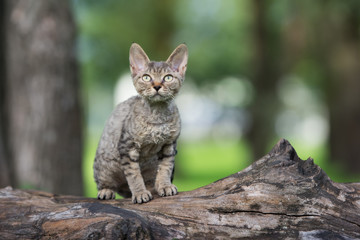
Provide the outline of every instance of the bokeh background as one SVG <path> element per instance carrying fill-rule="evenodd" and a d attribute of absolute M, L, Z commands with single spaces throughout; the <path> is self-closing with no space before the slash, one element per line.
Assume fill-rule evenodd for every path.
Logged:
<path fill-rule="evenodd" d="M 92 165 L 97 145 L 106 120 L 116 104 L 135 94 L 129 73 L 128 52 L 132 42 L 138 42 L 152 60 L 165 60 L 179 43 L 186 43 L 189 49 L 189 62 L 185 83 L 176 101 L 181 113 L 183 126 L 176 159 L 175 183 L 181 191 L 194 189 L 239 171 L 266 154 L 280 138 L 288 138 L 302 159 L 312 157 L 335 182 L 360 181 L 360 0 L 292 0 L 222 0 L 134 0 L 75 0 L 71 1 L 41 0 L 8 0 L 1 2 L 0 93 L 0 185 L 39 189 L 59 193 L 96 196 L 96 188 L 92 174 Z"/>

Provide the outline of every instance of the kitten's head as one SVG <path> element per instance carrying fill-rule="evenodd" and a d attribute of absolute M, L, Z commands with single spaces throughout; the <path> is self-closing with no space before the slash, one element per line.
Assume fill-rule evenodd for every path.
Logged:
<path fill-rule="evenodd" d="M 184 44 L 179 45 L 172 53 L 169 57 L 166 62 L 160 62 L 150 61 L 143 49 L 137 44 L 133 43 L 130 48 L 130 68 L 134 85 L 139 94 L 151 102 L 155 102 L 168 101 L 174 98 L 179 91 L 184 79 L 187 65 L 188 55 L 188 51 L 186 45 Z"/>

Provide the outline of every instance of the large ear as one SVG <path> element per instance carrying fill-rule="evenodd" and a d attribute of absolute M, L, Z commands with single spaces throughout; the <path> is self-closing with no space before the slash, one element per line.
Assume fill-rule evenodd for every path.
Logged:
<path fill-rule="evenodd" d="M 186 71 L 188 59 L 188 50 L 186 45 L 184 44 L 180 44 L 172 53 L 169 57 L 166 62 L 170 65 L 173 70 L 178 72 L 182 75 L 180 76 L 184 76 Z"/>
<path fill-rule="evenodd" d="M 137 43 L 133 43 L 130 48 L 129 57 L 130 64 L 130 68 L 132 75 L 136 75 L 139 71 L 141 71 L 145 70 L 147 66 L 150 61 L 148 57 L 142 48 Z"/>

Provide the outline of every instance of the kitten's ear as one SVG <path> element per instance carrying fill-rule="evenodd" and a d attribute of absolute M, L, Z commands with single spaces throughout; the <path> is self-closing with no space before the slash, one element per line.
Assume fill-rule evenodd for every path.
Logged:
<path fill-rule="evenodd" d="M 184 44 L 180 44 L 172 53 L 169 57 L 166 62 L 170 65 L 173 70 L 178 72 L 182 75 L 180 76 L 184 76 L 186 71 L 188 59 L 188 50 L 186 45 Z"/>
<path fill-rule="evenodd" d="M 150 61 L 148 57 L 142 48 L 137 43 L 133 43 L 130 48 L 129 57 L 130 64 L 130 68 L 132 75 L 136 75 L 139 71 L 142 71 L 146 69 L 147 65 Z"/>

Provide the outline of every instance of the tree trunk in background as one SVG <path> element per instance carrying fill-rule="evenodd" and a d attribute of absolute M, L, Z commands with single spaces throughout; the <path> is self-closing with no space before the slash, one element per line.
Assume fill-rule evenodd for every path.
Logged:
<path fill-rule="evenodd" d="M 0 40 L 0 98 L 0 188 L 11 184 L 10 179 L 10 170 L 8 162 L 9 158 L 8 159 L 7 149 L 5 145 L 5 114 L 4 116 L 5 108 L 5 77 L 6 73 L 5 72 L 5 38 L 3 37 Z M 5 2 L 0 0 L 0 36 L 6 36 L 5 35 Z"/>
<path fill-rule="evenodd" d="M 348 13 L 344 16 L 340 26 L 333 25 L 328 28 L 329 36 L 334 36 L 327 41 L 331 41 L 331 46 L 329 53 L 328 61 L 330 61 L 331 76 L 330 87 L 328 94 L 330 117 L 330 151 L 333 160 L 344 166 L 350 172 L 360 174 L 360 149 L 359 145 L 360 133 L 360 43 L 360 5 L 355 2 L 352 6 L 348 6 Z"/>
<path fill-rule="evenodd" d="M 267 18 L 269 2 L 257 0 L 252 2 L 253 4 L 254 16 L 254 46 L 255 50 L 254 63 L 254 74 L 252 79 L 255 91 L 255 95 L 249 110 L 251 115 L 251 125 L 247 137 L 250 143 L 252 149 L 253 159 L 257 159 L 265 153 L 269 143 L 275 135 L 274 130 L 275 117 L 277 113 L 278 103 L 276 92 L 277 82 L 279 78 L 279 64 L 281 57 L 279 51 L 279 38 L 269 25 L 268 16 Z"/>
<path fill-rule="evenodd" d="M 79 84 L 75 54 L 75 35 L 76 31 L 69 1 L 49 0 L 45 1 L 33 0 L 9 0 L 7 4 L 8 10 L 7 36 L 7 83 L 6 87 L 8 110 L 8 132 L 11 154 L 20 186 L 26 185 L 57 193 L 78 195 L 82 194 L 81 162 L 82 158 L 82 130 L 79 97 Z"/>
<path fill-rule="evenodd" d="M 165 0 L 151 1 L 151 7 L 153 12 L 153 16 L 156 16 L 154 26 L 152 30 L 154 35 L 152 37 L 154 41 L 153 52 L 150 58 L 157 59 L 166 59 L 170 54 L 175 46 L 172 45 L 172 39 L 174 35 L 174 30 L 176 27 L 174 21 L 174 2 Z M 179 42 L 175 44 L 180 44 Z"/>

